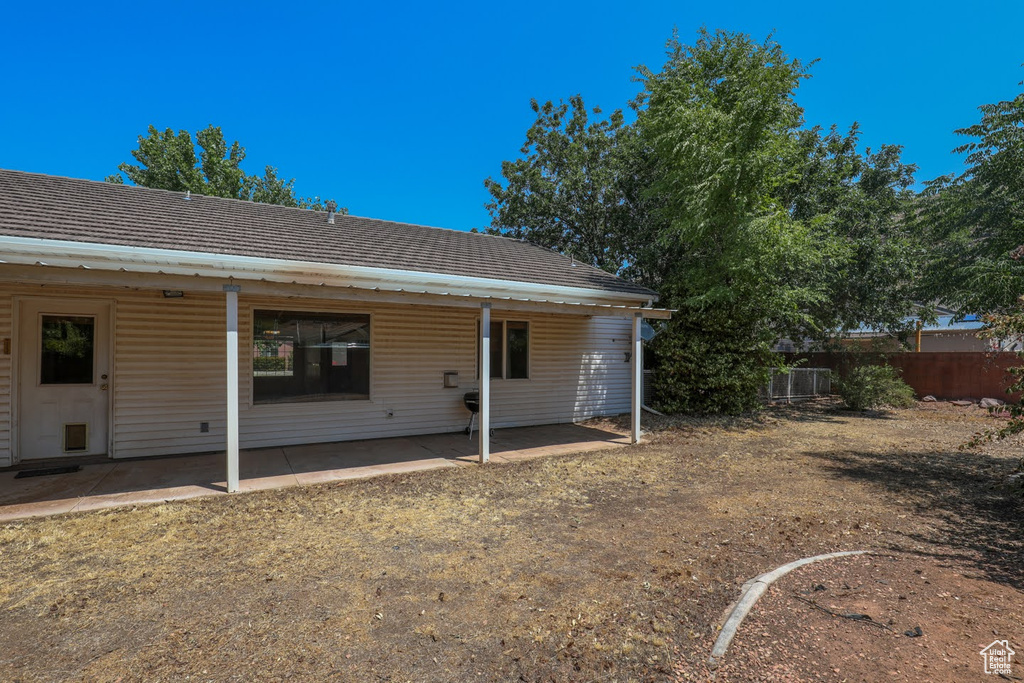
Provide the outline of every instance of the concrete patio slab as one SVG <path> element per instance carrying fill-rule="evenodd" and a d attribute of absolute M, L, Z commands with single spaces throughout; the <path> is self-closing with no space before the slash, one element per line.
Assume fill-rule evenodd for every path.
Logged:
<path fill-rule="evenodd" d="M 298 485 L 299 481 L 290 465 L 284 448 L 269 448 L 240 452 L 239 468 L 240 472 L 239 491 L 254 491 Z M 220 470 L 215 485 L 226 491 L 226 483 L 224 473 L 226 459 L 224 454 L 220 454 Z"/>
<path fill-rule="evenodd" d="M 491 461 L 505 463 L 542 457 L 566 454 L 583 450 L 590 451 L 629 445 L 630 441 L 628 435 L 591 428 L 582 425 L 567 424 L 528 427 L 496 431 L 491 443 Z M 451 452 L 444 455 L 464 463 L 477 462 L 478 452 L 476 441 L 467 442 L 453 444 Z"/>
<path fill-rule="evenodd" d="M 466 435 L 460 434 L 453 435 L 449 434 L 429 435 L 416 437 L 417 443 L 434 456 L 450 459 L 472 457 L 475 462 L 478 452 L 478 445 L 475 439 L 471 442 Z"/>
<path fill-rule="evenodd" d="M 126 460 L 84 464 L 80 472 L 16 479 L 14 470 L 0 472 L 0 522 L 29 517 L 226 494 L 225 479 L 226 458 L 222 453 Z M 251 491 L 344 480 L 429 469 L 467 466 L 477 461 L 477 439 L 458 433 L 256 449 L 240 452 L 240 491 Z M 498 430 L 492 438 L 492 462 L 502 463 L 573 452 L 603 449 L 626 445 L 630 441 L 624 434 L 571 424 Z"/>
<path fill-rule="evenodd" d="M 387 459 L 381 457 L 381 441 L 374 440 L 339 443 L 314 447 L 286 447 L 285 451 L 298 483 L 303 485 L 440 467 L 453 466 L 450 461 L 442 457 L 438 457 L 417 442 L 418 437 L 412 438 L 401 437 L 383 440 L 387 442 Z"/>
<path fill-rule="evenodd" d="M 13 470 L 0 473 L 0 521 L 25 517 L 59 514 L 71 511 L 78 503 L 96 487 L 98 483 L 116 467 L 114 462 L 85 466 L 81 471 L 72 473 L 15 479 L 18 472 Z"/>
<path fill-rule="evenodd" d="M 190 457 L 152 460 L 138 460 L 118 462 L 107 476 L 72 509 L 76 511 L 84 511 L 124 505 L 167 501 L 192 498 L 224 491 L 212 483 L 222 474 L 224 458 L 213 455 L 198 455 Z"/>

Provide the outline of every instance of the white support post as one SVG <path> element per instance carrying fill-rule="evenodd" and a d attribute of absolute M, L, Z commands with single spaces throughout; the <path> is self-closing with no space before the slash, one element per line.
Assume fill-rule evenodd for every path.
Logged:
<path fill-rule="evenodd" d="M 238 326 L 238 294 L 241 286 L 233 285 L 223 285 L 226 296 L 226 326 L 227 362 L 226 370 L 227 394 L 227 423 L 226 446 L 227 467 L 226 486 L 229 493 L 237 492 L 239 488 L 239 385 Z"/>
<path fill-rule="evenodd" d="M 490 330 L 490 321 L 491 303 L 481 303 L 481 319 L 479 345 L 480 351 L 479 415 L 479 464 L 485 464 L 489 462 L 490 408 L 491 345 Z"/>
<path fill-rule="evenodd" d="M 643 383 L 642 340 L 641 333 L 641 327 L 643 319 L 642 313 L 637 312 L 634 316 L 632 328 L 632 342 L 633 350 L 631 355 L 632 387 L 631 414 L 631 443 L 639 443 L 641 434 L 641 414 Z"/>

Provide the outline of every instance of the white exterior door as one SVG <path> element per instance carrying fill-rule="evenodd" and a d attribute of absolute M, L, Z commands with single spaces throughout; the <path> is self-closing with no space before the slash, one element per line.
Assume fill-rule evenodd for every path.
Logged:
<path fill-rule="evenodd" d="M 110 306 L 107 302 L 63 300 L 24 299 L 20 307 L 18 349 L 18 449 L 21 461 L 107 453 L 110 374 Z"/>

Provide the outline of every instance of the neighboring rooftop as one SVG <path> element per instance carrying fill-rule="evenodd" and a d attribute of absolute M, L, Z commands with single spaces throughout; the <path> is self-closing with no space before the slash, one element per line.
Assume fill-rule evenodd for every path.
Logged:
<path fill-rule="evenodd" d="M 183 193 L 0 169 L 0 235 L 30 238 L 185 251 L 425 272 L 601 290 L 623 294 L 657 296 L 653 291 L 537 245 L 503 237 L 336 214 L 333 224 L 327 224 L 327 213 L 252 202 L 194 195 L 187 202 Z"/>
<path fill-rule="evenodd" d="M 952 314 L 941 314 L 936 317 L 936 323 L 923 323 L 922 332 L 978 331 L 985 327 L 984 322 L 976 315 L 965 315 L 962 320 L 957 321 L 956 316 Z M 863 325 L 851 332 L 851 336 L 887 336 L 885 333 Z M 911 328 L 919 319 L 915 317 L 907 317 L 902 320 Z"/>

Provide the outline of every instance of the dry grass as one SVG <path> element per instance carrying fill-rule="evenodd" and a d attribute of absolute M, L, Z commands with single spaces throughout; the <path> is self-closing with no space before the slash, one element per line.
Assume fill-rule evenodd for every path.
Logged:
<path fill-rule="evenodd" d="M 787 560 L 833 550 L 868 547 L 954 554 L 990 579 L 1021 587 L 1020 571 L 985 556 L 984 549 L 957 546 L 948 510 L 928 510 L 940 490 L 956 485 L 958 495 L 978 497 L 978 513 L 1009 514 L 1019 502 L 990 490 L 986 478 L 1014 465 L 1006 446 L 972 457 L 954 450 L 986 418 L 979 414 L 906 411 L 891 417 L 865 418 L 813 407 L 778 409 L 760 420 L 663 422 L 664 430 L 642 446 L 502 465 L 389 476 L 371 480 L 31 520 L 0 527 L 0 680 L 295 680 L 422 681 L 659 680 L 704 660 L 719 617 L 745 579 Z M 872 478 L 869 463 L 911 468 L 902 487 L 881 469 Z M 961 517 L 972 514 L 966 501 L 954 511 Z M 999 542 L 1020 544 L 1019 532 Z"/>

